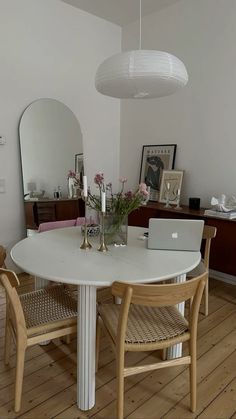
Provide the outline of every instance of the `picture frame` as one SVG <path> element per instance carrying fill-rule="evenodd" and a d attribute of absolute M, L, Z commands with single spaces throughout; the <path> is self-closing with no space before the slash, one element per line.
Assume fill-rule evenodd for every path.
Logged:
<path fill-rule="evenodd" d="M 176 204 L 178 203 L 178 199 L 181 193 L 182 182 L 183 178 L 184 171 L 180 170 L 163 170 L 161 184 L 160 191 L 159 202 L 166 203 L 167 201 L 167 195 L 169 192 L 168 202 L 171 204 Z"/>
<path fill-rule="evenodd" d="M 80 181 L 81 185 L 83 184 L 84 168 L 83 153 L 80 153 L 75 155 L 75 172 Z"/>
<path fill-rule="evenodd" d="M 177 145 L 175 144 L 164 144 L 160 145 L 143 145 L 141 162 L 140 177 L 139 181 L 146 183 L 147 186 L 150 187 L 150 201 L 158 201 L 160 193 L 161 179 L 163 170 L 170 170 L 174 168 L 175 157 Z"/>

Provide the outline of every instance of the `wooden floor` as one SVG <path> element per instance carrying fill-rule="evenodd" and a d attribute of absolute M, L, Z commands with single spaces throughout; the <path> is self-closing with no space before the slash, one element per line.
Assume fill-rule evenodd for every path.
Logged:
<path fill-rule="evenodd" d="M 189 410 L 189 399 L 188 372 L 185 367 L 178 367 L 134 376 L 126 379 L 125 398 L 125 416 L 134 419 L 185 418 L 236 419 L 236 287 L 211 280 L 209 305 L 210 313 L 208 317 L 200 316 L 198 340 L 198 409 L 194 415 Z M 69 345 L 64 344 L 58 340 L 46 346 L 35 346 L 27 350 L 23 388 L 22 407 L 20 414 L 15 414 L 13 409 L 14 375 L 15 356 L 13 351 L 9 368 L 5 366 L 3 360 L 5 301 L 4 291 L 0 288 L 0 418 L 29 418 L 33 419 L 50 418 L 66 419 L 85 418 L 114 418 L 115 396 L 115 367 L 114 356 L 105 335 L 102 339 L 100 358 L 100 367 L 96 379 L 96 406 L 90 411 L 85 413 L 77 409 L 76 402 L 76 342 L 75 337 Z M 137 364 L 154 360 L 159 357 L 159 353 L 130 353 L 127 357 L 127 362 Z M 22 291 L 27 290 L 24 276 L 22 282 Z"/>

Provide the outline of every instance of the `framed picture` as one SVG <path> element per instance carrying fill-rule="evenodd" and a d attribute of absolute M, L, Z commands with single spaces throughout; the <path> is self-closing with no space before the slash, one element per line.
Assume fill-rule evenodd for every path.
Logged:
<path fill-rule="evenodd" d="M 166 203 L 167 199 L 168 198 L 170 204 L 177 204 L 177 199 L 181 192 L 182 181 L 183 177 L 183 171 L 168 170 L 164 170 L 162 176 L 160 192 L 159 202 Z M 169 193 L 169 198 L 168 196 Z"/>
<path fill-rule="evenodd" d="M 177 144 L 168 144 L 164 145 L 143 145 L 141 164 L 140 177 L 140 182 L 145 182 L 150 188 L 150 201 L 158 201 L 159 196 L 160 192 L 160 188 L 162 175 L 163 170 L 170 170 L 174 168 L 174 164 Z"/>
<path fill-rule="evenodd" d="M 83 153 L 80 153 L 75 155 L 75 172 L 79 178 L 80 180 L 81 186 L 83 183 L 84 168 L 83 157 Z"/>

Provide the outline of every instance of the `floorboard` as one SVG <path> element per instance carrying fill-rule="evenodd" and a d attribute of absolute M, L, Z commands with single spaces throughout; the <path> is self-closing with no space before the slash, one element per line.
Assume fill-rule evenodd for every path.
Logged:
<path fill-rule="evenodd" d="M 236 419 L 236 287 L 216 280 L 210 280 L 209 316 L 199 315 L 198 344 L 198 395 L 197 410 L 193 415 L 189 409 L 189 398 L 188 371 L 185 366 L 151 372 L 130 377 L 125 380 L 125 418 L 136 419 L 157 419 L 161 418 L 170 419 L 198 418 L 205 419 Z M 76 403 L 76 339 L 74 336 L 68 346 L 60 341 L 56 340 L 45 346 L 38 345 L 27 349 L 26 355 L 21 413 L 15 414 L 13 407 L 15 371 L 15 352 L 13 348 L 9 367 L 4 366 L 3 358 L 5 305 L 5 295 L 3 290 L 0 286 L 0 419 L 20 418 L 25 419 L 75 419 L 79 418 L 114 419 L 115 415 L 116 388 L 114 355 L 105 336 L 101 339 L 101 346 L 98 372 L 96 378 L 96 406 L 88 412 L 83 412 L 78 409 Z M 161 355 L 157 352 L 152 353 L 128 353 L 126 360 L 128 365 L 133 364 L 137 365 L 147 362 L 153 362 Z M 22 293 L 33 290 L 34 285 L 34 278 L 23 273 L 20 277 L 21 286 L 18 292 Z M 99 297 L 103 301 L 109 298 L 108 290 L 101 290 Z"/>

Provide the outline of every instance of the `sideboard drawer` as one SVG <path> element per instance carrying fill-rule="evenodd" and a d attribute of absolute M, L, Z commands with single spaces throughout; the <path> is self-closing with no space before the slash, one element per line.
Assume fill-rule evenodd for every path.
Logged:
<path fill-rule="evenodd" d="M 37 218 L 38 224 L 49 221 L 56 221 L 56 207 L 55 203 L 37 203 L 36 208 L 37 206 Z"/>
<path fill-rule="evenodd" d="M 25 208 L 26 224 L 26 229 L 37 229 L 40 223 L 46 222 L 67 220 L 74 219 L 78 217 L 83 217 L 85 212 L 84 203 L 83 199 L 63 199 L 59 200 L 37 201 L 24 201 Z"/>

